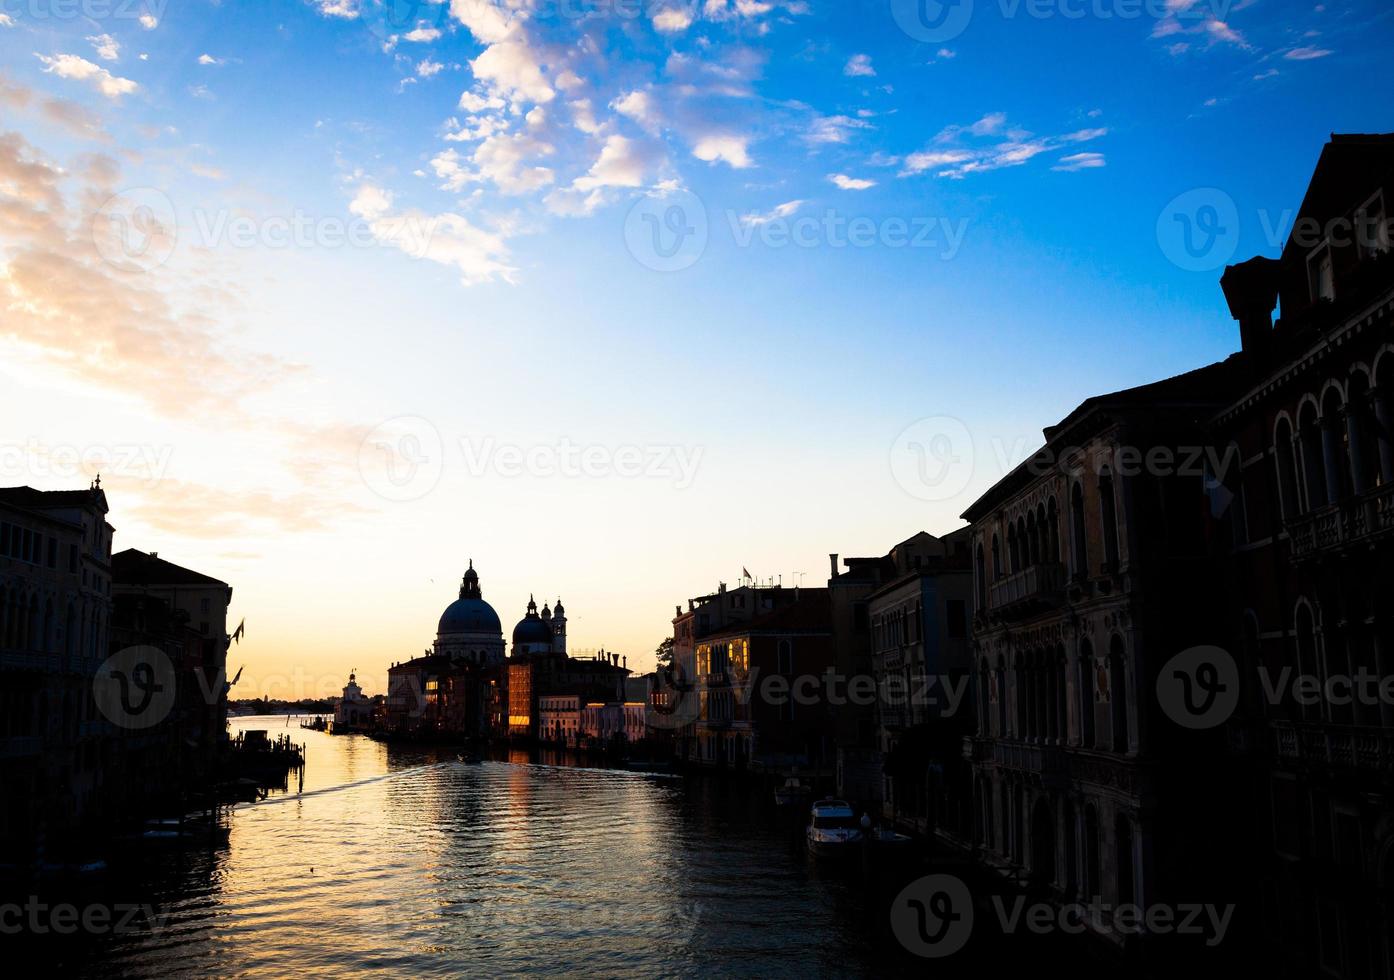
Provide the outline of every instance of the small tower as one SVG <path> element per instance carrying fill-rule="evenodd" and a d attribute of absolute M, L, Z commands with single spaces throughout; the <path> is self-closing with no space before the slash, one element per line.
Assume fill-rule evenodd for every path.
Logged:
<path fill-rule="evenodd" d="M 559 597 L 553 608 L 550 623 L 553 634 L 553 652 L 564 655 L 566 654 L 566 619 L 564 607 Z"/>

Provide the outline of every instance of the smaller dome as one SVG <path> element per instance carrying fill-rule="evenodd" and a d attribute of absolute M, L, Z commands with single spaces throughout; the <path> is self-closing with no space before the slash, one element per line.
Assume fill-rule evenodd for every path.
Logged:
<path fill-rule="evenodd" d="M 519 622 L 513 633 L 513 641 L 516 645 L 539 644 L 551 644 L 553 640 L 553 632 L 547 624 L 534 614 Z"/>

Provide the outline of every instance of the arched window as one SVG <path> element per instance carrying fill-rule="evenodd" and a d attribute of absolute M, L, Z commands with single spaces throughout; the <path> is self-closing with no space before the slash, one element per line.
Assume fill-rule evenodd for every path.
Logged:
<path fill-rule="evenodd" d="M 1095 748 L 1095 665 L 1093 652 L 1091 643 L 1086 639 L 1080 643 L 1077 667 L 1080 697 L 1080 742 L 1083 747 Z"/>
<path fill-rule="evenodd" d="M 1292 427 L 1286 418 L 1281 418 L 1275 430 L 1273 450 L 1280 497 L 1281 512 L 1284 519 L 1290 521 L 1300 515 L 1301 511 L 1295 467 L 1296 451 Z"/>
<path fill-rule="evenodd" d="M 1027 562 L 1028 566 L 1037 564 L 1041 560 L 1040 545 L 1038 534 L 1038 526 L 1034 511 L 1027 518 L 1027 539 L 1028 543 L 1027 554 Z"/>
<path fill-rule="evenodd" d="M 1325 506 L 1329 501 L 1323 454 L 1322 436 L 1315 404 L 1309 401 L 1303 404 L 1299 413 L 1298 444 L 1304 490 L 1304 510 L 1308 512 Z"/>
<path fill-rule="evenodd" d="M 1135 900 L 1135 850 L 1132 824 L 1126 815 L 1118 814 L 1115 825 L 1117 875 L 1118 881 L 1117 904 L 1133 904 Z"/>
<path fill-rule="evenodd" d="M 1318 662 L 1314 621 L 1310 606 L 1305 602 L 1300 602 L 1295 613 L 1294 631 L 1296 640 L 1298 672 L 1300 676 L 1320 677 Z M 1295 707 L 1299 716 L 1306 720 L 1319 720 L 1321 712 L 1319 704 L 1299 703 Z M 1289 685 L 1289 692 L 1294 691 L 1293 687 Z"/>
<path fill-rule="evenodd" d="M 1111 705 L 1112 750 L 1117 753 L 1126 753 L 1129 747 L 1128 716 L 1125 651 L 1124 641 L 1116 634 L 1110 639 L 1109 664 L 1109 686 Z"/>
<path fill-rule="evenodd" d="M 1046 517 L 1048 532 L 1047 560 L 1053 563 L 1057 563 L 1061 560 L 1060 555 L 1060 549 L 1058 521 L 1058 514 L 1054 496 L 1049 499 L 1047 506 Z"/>
<path fill-rule="evenodd" d="M 1094 804 L 1090 803 L 1085 806 L 1084 825 L 1084 878 L 1087 899 L 1101 898 L 1100 877 L 1100 866 L 1099 827 L 1097 813 Z"/>
<path fill-rule="evenodd" d="M 1075 483 L 1071 490 L 1071 529 L 1073 574 L 1076 579 L 1086 579 L 1089 575 L 1089 564 L 1083 493 L 1081 484 Z"/>
<path fill-rule="evenodd" d="M 981 543 L 976 546 L 975 561 L 975 572 L 976 600 L 978 609 L 985 609 L 987 605 L 986 572 L 984 561 L 984 553 Z"/>
<path fill-rule="evenodd" d="M 1004 577 L 999 536 L 994 533 L 991 543 L 991 550 L 994 579 L 1000 579 Z"/>
<path fill-rule="evenodd" d="M 1374 415 L 1373 393 L 1367 375 L 1362 371 L 1357 371 L 1351 375 L 1348 387 L 1349 398 L 1347 408 L 1347 439 L 1350 455 L 1352 487 L 1356 493 L 1365 493 L 1380 483 L 1380 456 L 1377 436 L 1378 425 Z"/>
<path fill-rule="evenodd" d="M 1015 521 L 1009 526 L 1008 537 L 1008 554 L 1011 574 L 1021 571 L 1020 544 Z"/>
<path fill-rule="evenodd" d="M 1110 571 L 1117 571 L 1119 562 L 1118 530 L 1113 476 L 1106 467 L 1101 471 L 1098 481 L 1098 487 L 1100 499 L 1100 511 L 1105 551 L 1105 560 Z"/>
<path fill-rule="evenodd" d="M 1322 461 L 1325 471 L 1328 502 L 1333 503 L 1349 496 L 1351 489 L 1351 470 L 1345 407 L 1340 391 L 1333 385 L 1327 389 L 1323 397 L 1321 419 L 1321 441 Z"/>

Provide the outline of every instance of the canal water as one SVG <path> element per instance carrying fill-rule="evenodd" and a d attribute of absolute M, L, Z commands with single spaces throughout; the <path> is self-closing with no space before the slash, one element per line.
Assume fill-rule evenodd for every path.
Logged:
<path fill-rule="evenodd" d="M 597 976 L 972 976 L 1033 954 L 1001 942 L 977 941 L 962 955 L 933 965 L 902 950 L 889 928 L 889 905 L 900 886 L 926 870 L 910 866 L 874 871 L 855 861 L 830 866 L 806 855 L 797 816 L 780 814 L 766 793 L 729 779 L 664 777 L 538 761 L 536 756 L 517 752 L 475 765 L 461 764 L 452 750 L 384 745 L 360 736 L 336 737 L 309 731 L 283 717 L 233 719 L 233 731 L 261 727 L 308 745 L 303 784 L 234 811 L 228 847 L 214 851 L 154 853 L 114 871 L 100 887 L 100 900 L 114 905 L 147 906 L 158 922 L 151 928 L 145 915 L 119 935 L 79 935 L 45 946 L 58 973 L 91 976 L 506 976 L 527 974 Z"/>

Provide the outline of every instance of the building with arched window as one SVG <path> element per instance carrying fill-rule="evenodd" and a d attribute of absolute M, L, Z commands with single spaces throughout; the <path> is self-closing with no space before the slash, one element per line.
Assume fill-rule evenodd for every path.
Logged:
<path fill-rule="evenodd" d="M 1241 391 L 1211 420 L 1215 441 L 1234 444 L 1238 460 L 1216 532 L 1211 537 L 1230 598 L 1224 647 L 1236 653 L 1243 687 L 1242 709 L 1230 725 L 1254 806 L 1246 813 L 1263 876 L 1261 905 L 1272 910 L 1263 927 L 1274 962 L 1305 976 L 1373 977 L 1394 975 L 1394 932 L 1387 856 L 1394 852 L 1394 799 L 1389 788 L 1394 753 L 1394 701 L 1378 681 L 1394 677 L 1394 621 L 1389 616 L 1394 589 L 1394 269 L 1389 206 L 1394 196 L 1394 136 L 1336 135 L 1325 145 L 1279 257 L 1258 257 L 1227 269 L 1221 285 L 1239 330 L 1248 373 Z M 1361 694 L 1356 678 L 1376 678 Z M 1299 681 L 1321 694 L 1304 697 Z"/>

